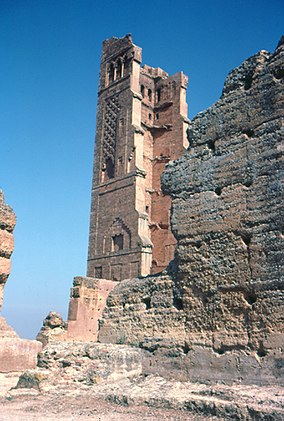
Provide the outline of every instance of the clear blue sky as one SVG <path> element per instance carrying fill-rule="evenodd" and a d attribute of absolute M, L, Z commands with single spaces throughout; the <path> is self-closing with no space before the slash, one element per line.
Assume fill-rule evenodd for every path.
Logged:
<path fill-rule="evenodd" d="M 260 0 L 181 1 L 157 0 L 153 1 L 37 0 L 0 0 L 1 99 L 0 104 L 0 186 L 5 191 L 6 202 L 13 207 L 17 215 L 17 224 L 15 232 L 15 251 L 12 257 L 12 271 L 5 288 L 3 313 L 21 336 L 33 338 L 41 327 L 43 319 L 50 310 L 56 310 L 67 316 L 69 292 L 74 275 L 85 275 L 86 269 L 89 217 L 98 76 L 101 44 L 104 39 L 132 33 L 134 43 L 143 48 L 143 62 L 152 66 L 161 67 L 171 74 L 181 70 L 189 76 L 188 99 L 190 118 L 219 99 L 226 74 L 248 57 L 262 49 L 273 51 L 280 39 L 284 18 L 284 6 L 281 0 L 264 1 Z"/>

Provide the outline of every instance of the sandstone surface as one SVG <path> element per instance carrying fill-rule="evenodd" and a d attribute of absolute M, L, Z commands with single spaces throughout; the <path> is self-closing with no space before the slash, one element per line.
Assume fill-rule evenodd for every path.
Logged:
<path fill-rule="evenodd" d="M 283 383 L 283 377 L 283 163 L 283 37 L 274 53 L 262 51 L 247 60 L 227 76 L 221 98 L 209 108 L 194 118 L 188 132 L 189 148 L 180 159 L 169 163 L 162 177 L 162 189 L 172 197 L 171 226 L 177 241 L 175 257 L 165 275 L 124 281 L 110 293 L 100 326 L 99 340 L 106 342 L 138 343 L 148 357 L 143 370 L 173 378 L 210 382 L 222 381 L 261 384 Z"/>
<path fill-rule="evenodd" d="M 0 414 L 5 420 L 23 419 L 87 419 L 92 416 L 98 419 L 111 419 L 120 420 L 123 412 L 125 418 L 131 420 L 157 420 L 168 419 L 172 421 L 213 419 L 220 420 L 283 420 L 284 411 L 280 388 L 276 386 L 263 387 L 248 385 L 236 385 L 230 386 L 222 384 L 210 385 L 172 380 L 156 375 L 143 373 L 143 352 L 137 348 L 123 345 L 74 342 L 59 342 L 46 345 L 39 357 L 39 368 L 22 373 L 17 384 L 13 377 L 0 378 L 8 387 L 0 393 Z M 9 385 L 15 386 L 8 391 Z"/>
<path fill-rule="evenodd" d="M 2 190 L 0 190 L 0 311 L 2 307 L 3 295 L 4 287 L 10 273 L 10 258 L 13 252 L 14 248 L 14 241 L 13 232 L 16 222 L 16 217 L 11 207 L 4 203 L 4 194 Z"/>
<path fill-rule="evenodd" d="M 57 340 L 65 335 L 67 331 L 67 324 L 59 313 L 52 311 L 51 311 L 43 321 L 43 325 L 38 334 L 36 338 L 37 341 L 41 342 L 44 346 L 49 342 L 53 340 Z"/>
<path fill-rule="evenodd" d="M 41 349 L 41 345 L 39 342 L 35 341 L 20 339 L 16 333 L 7 323 L 4 317 L 0 317 L 0 372 L 15 372 L 31 368 L 35 368 L 37 363 L 37 354 Z M 4 203 L 4 193 L 0 190 L 0 311 L 2 307 L 3 292 L 4 287 L 10 273 L 10 258 L 14 248 L 14 241 L 13 232 L 16 222 L 16 217 L 11 207 Z"/>

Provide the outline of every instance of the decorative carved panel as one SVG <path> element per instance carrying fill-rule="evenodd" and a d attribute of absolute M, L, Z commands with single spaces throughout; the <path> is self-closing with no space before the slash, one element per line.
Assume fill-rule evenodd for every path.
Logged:
<path fill-rule="evenodd" d="M 120 109 L 120 105 L 118 100 L 118 96 L 115 96 L 107 100 L 106 105 L 104 119 L 104 127 L 103 150 L 103 169 L 105 169 L 107 161 L 111 161 L 114 166 L 115 160 L 116 143 L 117 131 L 117 122 L 118 116 Z"/>

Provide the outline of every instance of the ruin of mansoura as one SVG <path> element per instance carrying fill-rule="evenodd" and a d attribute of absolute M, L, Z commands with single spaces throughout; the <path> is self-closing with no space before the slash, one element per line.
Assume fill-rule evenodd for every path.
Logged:
<path fill-rule="evenodd" d="M 75 279 L 69 310 L 68 337 L 97 339 L 98 319 L 101 315 L 109 292 L 113 289 L 117 281 L 157 273 L 165 269 L 174 256 L 176 240 L 171 231 L 170 224 L 170 196 L 161 191 L 160 177 L 168 162 L 181 156 L 188 146 L 187 133 L 189 121 L 187 117 L 186 91 L 188 78 L 181 72 L 171 76 L 161 69 L 145 65 L 141 68 L 142 50 L 133 43 L 130 34 L 122 38 L 112 38 L 103 42 L 99 84 L 95 150 L 90 225 L 87 278 L 81 277 Z"/>
<path fill-rule="evenodd" d="M 186 130 L 188 126 L 186 96 L 188 78 L 181 72 L 169 77 L 165 71 L 145 65 L 141 68 L 142 54 L 141 48 L 134 45 L 130 35 L 120 39 L 112 38 L 103 42 L 98 98 L 95 155 L 92 194 L 88 264 L 88 276 L 119 281 L 162 271 L 174 256 L 175 239 L 170 230 L 170 197 L 161 192 L 160 177 L 166 163 L 181 156 L 188 144 Z"/>
<path fill-rule="evenodd" d="M 45 345 L 38 357 L 38 368 L 29 375 L 42 391 L 49 392 L 63 387 L 75 396 L 98 397 L 124 405 L 136 404 L 185 411 L 192 416 L 245 420 L 281 420 L 284 414 L 280 399 L 280 388 L 283 384 L 283 309 L 283 76 L 284 36 L 273 53 L 262 50 L 246 60 L 227 76 L 220 99 L 190 122 L 187 117 L 186 91 L 188 78 L 181 72 L 171 76 L 161 69 L 142 65 L 141 49 L 133 44 L 131 35 L 120 38 L 112 38 L 103 42 L 98 99 L 96 138 L 92 192 L 87 276 L 76 276 L 71 291 L 67 324 L 56 312 L 49 313 L 37 338 Z M 26 384 L 24 376 L 18 383 Z"/>

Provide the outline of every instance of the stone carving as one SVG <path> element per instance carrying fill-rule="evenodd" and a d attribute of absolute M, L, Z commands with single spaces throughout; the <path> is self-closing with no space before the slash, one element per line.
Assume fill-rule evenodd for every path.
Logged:
<path fill-rule="evenodd" d="M 119 113 L 120 107 L 118 100 L 118 96 L 115 96 L 106 101 L 106 106 L 104 124 L 104 129 L 103 152 L 103 169 L 107 170 L 108 161 L 114 166 L 115 160 L 116 145 L 117 127 L 117 121 Z"/>
<path fill-rule="evenodd" d="M 116 218 L 109 229 L 104 239 L 104 253 L 108 253 L 120 250 L 123 249 L 128 251 L 131 246 L 131 234 L 129 229 L 126 225 L 121 218 Z M 116 239 L 120 239 L 121 244 L 122 245 L 118 244 L 117 245 L 121 246 L 117 249 L 116 248 Z"/>

